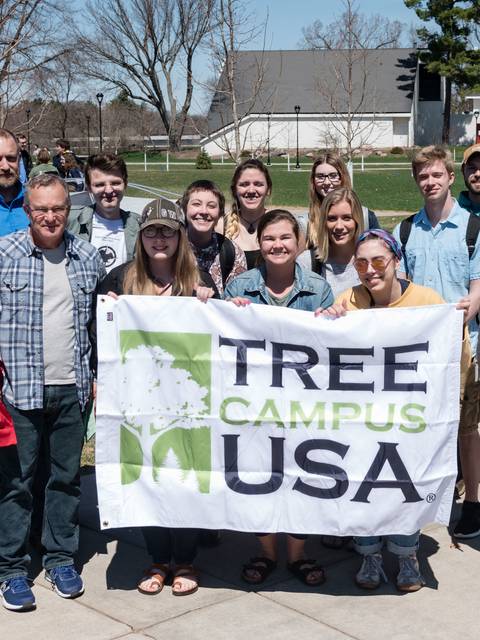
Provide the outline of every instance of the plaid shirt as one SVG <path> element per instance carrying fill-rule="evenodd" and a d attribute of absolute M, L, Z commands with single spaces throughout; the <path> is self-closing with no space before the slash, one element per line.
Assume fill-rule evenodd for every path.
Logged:
<path fill-rule="evenodd" d="M 43 345 L 43 289 L 44 267 L 42 250 L 33 244 L 29 229 L 0 238 L 0 344 L 1 356 L 6 368 L 8 378 L 5 382 L 4 391 L 6 399 L 17 408 L 22 410 L 43 409 L 44 368 Z M 75 375 L 79 401 L 83 409 L 86 405 L 91 392 L 92 376 L 90 361 L 92 349 L 88 329 L 92 319 L 97 286 L 106 274 L 103 262 L 98 252 L 93 246 L 65 231 L 64 237 L 66 252 L 66 270 L 72 291 L 75 339 L 74 356 Z"/>

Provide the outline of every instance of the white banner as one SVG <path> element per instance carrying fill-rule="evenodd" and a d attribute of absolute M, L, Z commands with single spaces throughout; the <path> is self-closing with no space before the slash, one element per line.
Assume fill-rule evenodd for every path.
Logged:
<path fill-rule="evenodd" d="M 459 390 L 462 314 L 451 305 L 352 312 L 337 320 L 314 318 L 313 313 L 253 304 L 244 309 L 219 300 L 203 304 L 195 299 L 122 296 L 118 301 L 99 296 L 98 309 L 97 481 L 102 528 L 148 525 L 228 529 L 257 532 L 319 533 L 336 535 L 409 534 L 432 521 L 448 524 L 456 474 L 456 443 L 459 414 Z"/>

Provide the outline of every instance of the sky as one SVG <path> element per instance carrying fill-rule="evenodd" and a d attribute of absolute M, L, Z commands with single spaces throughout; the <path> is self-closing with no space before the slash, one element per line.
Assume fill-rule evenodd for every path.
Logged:
<path fill-rule="evenodd" d="M 245 0 L 246 10 L 259 25 L 268 17 L 266 30 L 265 49 L 281 49 L 286 50 L 299 48 L 299 43 L 302 38 L 302 28 L 307 26 L 317 19 L 321 20 L 326 25 L 342 13 L 344 9 L 341 0 Z M 391 20 L 398 20 L 405 25 L 405 31 L 413 24 L 417 25 L 421 24 L 413 10 L 406 7 L 403 0 L 357 0 L 356 4 L 360 12 L 369 15 L 379 14 Z M 206 111 L 205 105 L 206 93 L 198 86 L 194 92 L 194 97 L 192 105 L 192 113 L 201 113 Z M 208 55 L 202 54 L 197 60 L 196 69 L 201 70 L 209 70 L 209 64 Z M 249 43 L 249 49 L 263 49 L 263 44 L 263 34 Z M 211 70 L 206 74 L 205 79 L 212 76 Z"/>
<path fill-rule="evenodd" d="M 326 24 L 343 12 L 343 5 L 341 0 L 255 0 L 249 4 L 255 11 L 259 20 L 264 20 L 268 12 L 267 40 L 272 43 L 266 48 L 275 49 L 296 49 L 302 36 L 302 28 L 311 24 L 316 18 Z M 366 15 L 375 14 L 380 14 L 392 20 L 398 20 L 404 23 L 407 27 L 418 20 L 414 11 L 406 8 L 403 0 L 357 0 L 358 9 Z"/>

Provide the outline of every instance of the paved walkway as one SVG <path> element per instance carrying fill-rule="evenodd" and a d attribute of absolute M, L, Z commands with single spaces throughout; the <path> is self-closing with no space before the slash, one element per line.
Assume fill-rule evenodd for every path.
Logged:
<path fill-rule="evenodd" d="M 111 640 L 115 639 L 136 640 L 156 639 L 189 640 L 300 640 L 304 638 L 327 640 L 454 640 L 478 640 L 480 636 L 478 616 L 478 589 L 480 570 L 480 539 L 455 547 L 444 527 L 432 526 L 424 531 L 421 540 L 420 560 L 427 587 L 414 594 L 399 594 L 391 583 L 383 585 L 375 592 L 363 592 L 352 583 L 360 559 L 350 550 L 333 551 L 323 548 L 315 535 L 308 540 L 309 552 L 326 567 L 327 581 L 321 588 L 309 589 L 290 576 L 284 569 L 284 563 L 256 593 L 239 580 L 240 563 L 256 552 L 254 535 L 226 532 L 218 548 L 201 550 L 197 565 L 201 572 L 201 587 L 195 595 L 173 598 L 169 586 L 158 596 L 149 597 L 138 594 L 134 587 L 142 570 L 149 562 L 138 533 L 132 529 L 99 533 L 94 474 L 82 478 L 81 540 L 78 564 L 86 584 L 85 595 L 75 600 L 64 600 L 55 595 L 44 580 L 38 556 L 34 557 L 32 568 L 37 605 L 37 611 L 16 614 L 0 609 L 1 637 L 19 640 Z M 395 576 L 395 564 L 387 557 L 386 570 L 390 578 Z"/>

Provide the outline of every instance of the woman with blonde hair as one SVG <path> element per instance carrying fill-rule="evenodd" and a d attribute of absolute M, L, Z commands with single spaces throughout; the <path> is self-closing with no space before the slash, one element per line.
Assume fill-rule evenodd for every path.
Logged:
<path fill-rule="evenodd" d="M 329 151 L 317 157 L 312 166 L 309 184 L 309 192 L 310 202 L 308 216 L 299 216 L 299 221 L 307 238 L 307 247 L 316 246 L 317 242 L 317 236 L 316 231 L 319 227 L 320 208 L 325 197 L 335 189 L 342 188 L 352 189 L 352 184 L 348 168 L 340 155 Z M 362 205 L 364 221 L 364 228 L 380 228 L 379 223 L 375 213 Z"/>
<path fill-rule="evenodd" d="M 238 165 L 232 177 L 231 190 L 233 200 L 231 212 L 224 219 L 223 230 L 219 229 L 228 238 L 233 241 L 244 251 L 247 262 L 247 269 L 253 269 L 260 254 L 256 231 L 259 223 L 266 211 L 265 202 L 272 189 L 272 182 L 268 170 L 260 160 L 251 158 Z"/>
<path fill-rule="evenodd" d="M 121 295 L 194 296 L 204 301 L 212 295 L 214 286 L 209 274 L 199 271 L 195 257 L 190 247 L 185 227 L 185 217 L 180 207 L 164 198 L 160 198 L 149 203 L 143 211 L 134 259 L 113 269 L 101 284 L 99 293 L 108 294 L 114 297 Z M 161 592 L 168 577 L 172 576 L 172 593 L 177 596 L 186 596 L 198 590 L 198 576 L 193 566 L 197 546 L 198 530 L 189 528 L 181 529 L 165 527 L 142 527 L 147 549 L 153 561 L 136 587 L 144 595 L 154 595 Z M 212 285 L 211 289 L 203 285 Z"/>
<path fill-rule="evenodd" d="M 309 249 L 302 253 L 297 259 L 302 266 L 322 275 L 330 285 L 335 296 L 359 282 L 357 273 L 354 268 L 353 264 L 355 245 L 357 239 L 364 230 L 364 218 L 361 204 L 356 193 L 350 188 L 344 186 L 329 192 L 323 200 L 315 219 L 315 225 L 311 224 L 309 228 L 309 236 L 312 243 Z"/>

